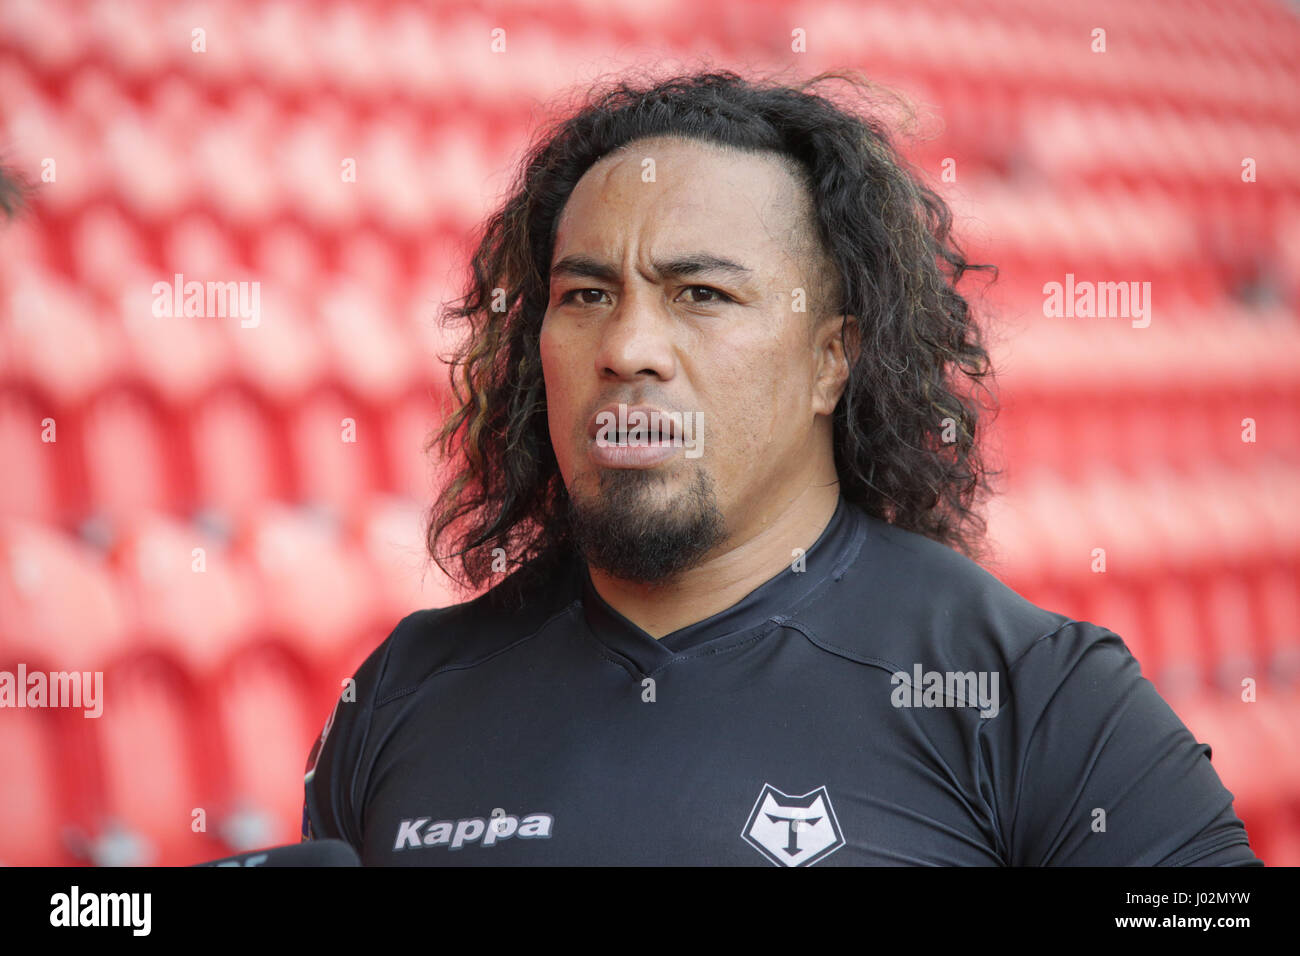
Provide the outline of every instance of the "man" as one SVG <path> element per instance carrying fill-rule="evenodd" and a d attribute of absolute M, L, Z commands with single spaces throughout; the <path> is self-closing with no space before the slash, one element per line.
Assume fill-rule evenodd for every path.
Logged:
<path fill-rule="evenodd" d="M 975 436 L 979 407 L 960 389 L 988 375 L 988 356 L 956 283 L 970 266 L 949 237 L 949 215 L 940 199 L 906 172 L 880 126 L 814 92 L 715 72 L 646 85 L 616 84 L 555 127 L 527 157 L 517 189 L 487 224 L 466 296 L 452 314 L 471 326 L 453 369 L 461 405 L 438 437 L 454 473 L 429 522 L 430 552 L 480 597 L 407 617 L 359 669 L 308 760 L 303 838 L 344 838 L 369 865 L 1258 864 L 1209 757 L 1155 691 L 1115 633 L 1031 605 L 978 566 L 977 496 L 988 487 Z"/>

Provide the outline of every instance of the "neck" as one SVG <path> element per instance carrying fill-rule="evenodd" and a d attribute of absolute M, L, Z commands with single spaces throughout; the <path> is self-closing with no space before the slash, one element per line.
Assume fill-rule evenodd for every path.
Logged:
<path fill-rule="evenodd" d="M 794 549 L 806 551 L 815 543 L 832 519 L 839 499 L 839 484 L 833 481 L 827 484 L 806 487 L 800 494 L 752 517 L 741 536 L 734 534 L 701 563 L 664 582 L 648 583 L 613 578 L 594 566 L 587 568 L 594 588 L 609 605 L 656 639 L 705 619 L 729 607 L 790 566 L 795 559 Z"/>

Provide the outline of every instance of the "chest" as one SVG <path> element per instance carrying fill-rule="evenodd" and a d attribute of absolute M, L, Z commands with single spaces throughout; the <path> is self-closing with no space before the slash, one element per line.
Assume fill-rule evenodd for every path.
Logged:
<path fill-rule="evenodd" d="M 602 668 L 538 669 L 508 679 L 485 673 L 397 701 L 376 723 L 362 810 L 365 863 L 380 865 L 995 865 L 1001 861 L 995 813 L 982 796 L 974 714 L 899 708 L 887 672 L 856 666 L 837 668 L 786 666 L 779 682 L 765 680 L 763 663 L 739 655 L 711 667 L 667 669 L 646 682 Z"/>

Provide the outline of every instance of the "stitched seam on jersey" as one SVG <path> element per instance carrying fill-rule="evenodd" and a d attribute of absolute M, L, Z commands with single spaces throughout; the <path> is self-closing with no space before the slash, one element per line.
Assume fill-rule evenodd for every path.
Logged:
<path fill-rule="evenodd" d="M 393 691 L 383 699 L 376 702 L 376 707 L 383 706 L 393 701 L 417 691 L 428 682 L 441 674 L 453 671 L 470 669 L 509 651 L 534 638 L 561 617 L 569 614 L 581 602 L 576 601 L 552 615 L 533 632 L 501 648 L 473 661 L 445 665 L 428 674 L 414 685 Z"/>
<path fill-rule="evenodd" d="M 1058 635 L 1065 627 L 1078 624 L 1085 623 L 1072 619 L 1070 619 L 1064 622 L 1051 632 L 1043 635 L 1033 641 L 1010 665 L 1008 669 L 1008 677 L 1010 677 L 1024 659 L 1032 651 L 1043 641 Z"/>
<path fill-rule="evenodd" d="M 785 621 L 782 625 L 800 631 L 811 642 L 824 650 L 860 664 L 882 667 L 891 675 L 907 671 L 898 665 L 880 658 L 860 656 L 849 650 L 830 643 L 814 634 L 807 626 L 795 621 Z M 1000 818 L 995 804 L 989 804 L 993 826 L 998 839 L 1000 850 L 1008 850 Z M 976 761 L 975 795 L 979 803 L 984 803 L 979 784 L 983 769 L 977 752 Z M 990 718 L 983 718 L 978 722 L 976 731 L 977 743 L 979 735 Z M 1008 863 L 1009 853 L 998 852 L 999 861 L 1004 865 Z"/>
<path fill-rule="evenodd" d="M 649 677 L 659 673 L 673 664 L 692 659 L 708 657 L 738 649 L 755 642 L 777 630 L 780 625 L 775 619 L 770 619 L 757 626 L 761 629 L 754 633 L 750 633 L 734 642 L 720 646 L 702 646 L 697 653 L 684 652 L 668 659 L 648 671 L 642 670 L 638 664 L 629 658 L 624 658 L 611 650 L 602 642 L 592 634 L 584 632 L 585 636 L 596 645 L 598 655 L 603 659 L 629 672 L 632 676 L 640 678 Z"/>
<path fill-rule="evenodd" d="M 649 676 L 642 672 L 636 663 L 617 654 L 610 649 L 585 627 L 579 628 L 579 633 L 595 646 L 596 653 L 602 659 L 635 677 Z"/>
<path fill-rule="evenodd" d="M 782 625 L 776 618 L 765 620 L 760 626 L 758 631 L 734 642 L 720 646 L 703 645 L 698 648 L 691 648 L 692 652 L 698 650 L 698 653 L 688 653 L 684 652 L 667 660 L 645 675 L 650 676 L 658 673 L 672 664 L 691 659 L 708 657 L 738 649 L 762 639 L 775 631 Z"/>
<path fill-rule="evenodd" d="M 1172 866 L 1185 866 L 1221 849 L 1240 843 L 1250 848 L 1248 833 L 1244 830 L 1244 825 L 1237 830 L 1228 830 L 1220 837 L 1220 841 L 1200 850 L 1189 850 L 1183 857 L 1175 856 L 1165 865 Z M 1234 800 L 1230 799 L 1218 812 L 1213 820 L 1203 828 L 1202 832 L 1214 824 L 1226 809 L 1232 809 Z"/>
<path fill-rule="evenodd" d="M 990 779 L 990 792 L 993 798 L 986 802 L 991 814 L 993 827 L 998 843 L 998 855 L 1003 866 L 1011 866 L 1011 852 L 997 803 L 997 791 L 996 782 Z M 985 775 L 983 755 L 984 751 L 984 731 L 988 721 L 983 718 L 976 723 L 975 740 L 975 791 L 983 802 L 981 783 Z"/>
<path fill-rule="evenodd" d="M 818 636 L 805 624 L 781 616 L 770 619 L 775 623 L 801 632 L 810 642 L 826 651 L 854 662 L 866 665 L 886 668 L 891 675 L 904 669 L 898 665 L 880 658 L 862 656 L 851 650 L 834 644 Z"/>
<path fill-rule="evenodd" d="M 1002 824 L 1001 808 L 997 806 L 997 786 L 992 786 L 993 800 L 989 806 L 993 811 L 993 826 L 997 831 L 998 838 L 1006 852 L 1005 864 L 1009 866 L 1014 865 L 1015 852 L 1008 837 L 1009 833 Z M 1030 644 L 1011 664 L 1006 671 L 1009 688 L 1011 682 L 1010 678 L 1027 655 L 1049 637 L 1056 637 L 1063 629 L 1073 624 L 1079 624 L 1078 620 L 1071 619 L 1060 624 L 1056 629 L 1032 640 Z M 984 728 L 1007 712 L 1004 708 L 992 717 L 981 718 L 975 732 L 976 751 L 979 747 L 980 739 L 984 733 Z M 1018 784 L 1015 788 L 1015 807 L 1018 813 L 1021 806 L 1021 795 L 1024 785 L 1024 762 L 1016 768 Z M 976 773 L 983 775 L 984 771 L 983 761 L 976 752 Z M 1032 740 L 1037 729 L 1036 723 L 1028 738 Z M 976 784 L 980 783 L 977 778 Z M 1044 710 L 1048 708 L 1045 704 Z"/>
<path fill-rule="evenodd" d="M 1055 629 L 1033 641 L 1008 668 L 1008 686 L 1011 686 L 1011 677 L 1030 652 L 1036 648 L 1044 641 L 1058 635 L 1067 627 L 1083 623 L 1072 619 L 1064 622 Z M 1028 730 L 1026 740 L 1025 753 L 1029 750 L 1043 715 L 1050 706 L 1057 692 L 1073 672 L 1073 666 L 1061 679 L 1049 700 L 1044 705 L 1033 727 Z M 1022 795 L 1025 777 L 1023 758 L 1016 768 L 1017 789 L 1013 798 L 1017 816 L 1022 803 Z M 996 716 L 986 719 L 990 724 L 1007 711 L 1003 709 Z M 1015 849 L 1008 844 L 1008 850 L 1013 860 Z M 1082 660 L 1082 654 L 1075 664 L 1075 668 Z"/>
<path fill-rule="evenodd" d="M 824 592 L 830 589 L 831 585 L 838 583 L 861 555 L 868 531 L 864 524 L 860 523 L 839 561 L 833 565 L 831 571 L 815 586 L 790 607 L 789 614 L 771 618 L 770 620 L 789 620 L 810 605 Z"/>
<path fill-rule="evenodd" d="M 1246 834 L 1226 834 L 1221 840 L 1211 844 L 1207 847 L 1184 858 L 1175 858 L 1165 865 L 1170 866 L 1186 866 L 1213 853 L 1233 845 L 1242 844 L 1249 847 L 1249 841 Z"/>

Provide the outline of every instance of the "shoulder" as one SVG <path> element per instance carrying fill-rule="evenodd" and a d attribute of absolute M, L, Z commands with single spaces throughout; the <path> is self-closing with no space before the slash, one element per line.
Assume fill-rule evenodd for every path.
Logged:
<path fill-rule="evenodd" d="M 856 509 L 862 541 L 852 562 L 832 577 L 790 618 L 850 652 L 907 669 L 915 663 L 938 665 L 946 661 L 962 669 L 979 666 L 1007 671 L 1040 641 L 1074 628 L 1073 640 L 1098 640 L 1109 632 L 1032 603 L 968 557 L 933 539 L 898 527 Z"/>
<path fill-rule="evenodd" d="M 362 667 L 368 669 L 376 706 L 406 694 L 441 671 L 471 667 L 537 635 L 551 619 L 566 612 L 576 598 L 575 566 L 567 559 L 524 568 L 474 599 L 442 608 L 417 610 L 402 619 Z"/>

